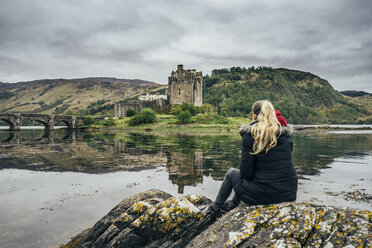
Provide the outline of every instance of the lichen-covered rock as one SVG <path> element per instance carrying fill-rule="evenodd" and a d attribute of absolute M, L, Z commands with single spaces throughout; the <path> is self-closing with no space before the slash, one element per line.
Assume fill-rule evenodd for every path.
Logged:
<path fill-rule="evenodd" d="M 301 203 L 285 203 L 263 206 L 249 206 L 242 204 L 216 221 L 215 219 L 204 211 L 211 201 L 204 197 L 196 194 L 192 195 L 174 197 L 160 190 L 150 190 L 131 197 L 126 198 L 90 229 L 76 236 L 66 245 L 61 247 L 131 247 L 240 247 L 357 247 L 371 247 L 371 212 L 353 209 L 328 207 Z"/>
<path fill-rule="evenodd" d="M 159 190 L 150 190 L 125 199 L 93 226 L 90 230 L 75 237 L 66 245 L 61 247 L 85 247 L 83 248 L 106 247 L 183 247 L 193 239 L 198 234 L 208 227 L 214 219 L 210 216 L 201 213 L 212 201 L 202 196 L 195 194 L 186 196 L 172 197 L 171 195 Z"/>
<path fill-rule="evenodd" d="M 294 247 L 371 247 L 371 242 L 372 238 L 371 233 L 372 229 L 371 224 L 371 212 L 342 208 L 325 207 L 302 203 L 283 203 L 279 204 L 264 206 L 252 206 L 242 205 L 225 215 L 190 242 L 186 247 Z"/>

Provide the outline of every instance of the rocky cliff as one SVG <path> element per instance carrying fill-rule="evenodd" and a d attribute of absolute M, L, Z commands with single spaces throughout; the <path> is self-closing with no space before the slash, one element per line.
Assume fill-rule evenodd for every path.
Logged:
<path fill-rule="evenodd" d="M 60 246 L 65 248 L 74 247 L 179 247 L 325 247 L 371 247 L 372 241 L 371 211 L 332 207 L 301 203 L 285 203 L 263 206 L 250 206 L 243 204 L 217 220 L 204 211 L 211 201 L 204 197 L 196 194 L 192 195 L 172 197 L 171 195 L 159 190 L 150 190 L 145 192 L 126 198 L 91 228 L 82 232 L 71 239 L 70 243 Z"/>

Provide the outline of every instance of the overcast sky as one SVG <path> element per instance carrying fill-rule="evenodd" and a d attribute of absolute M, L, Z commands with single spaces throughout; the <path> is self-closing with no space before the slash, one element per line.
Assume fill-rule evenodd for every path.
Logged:
<path fill-rule="evenodd" d="M 48 78 L 74 78 L 98 76 L 106 76 L 131 79 L 137 78 L 165 84 L 171 71 L 176 69 L 176 65 L 182 63 L 187 68 L 202 70 L 204 74 L 210 74 L 212 69 L 236 66 L 246 67 L 259 65 L 288 68 L 308 71 L 328 80 L 336 90 L 352 89 L 372 92 L 372 0 L 342 0 L 282 1 L 278 0 L 234 1 L 200 0 L 196 1 L 162 0 L 152 1 L 132 0 L 6 0 L 0 0 L 0 82 L 14 82 Z"/>

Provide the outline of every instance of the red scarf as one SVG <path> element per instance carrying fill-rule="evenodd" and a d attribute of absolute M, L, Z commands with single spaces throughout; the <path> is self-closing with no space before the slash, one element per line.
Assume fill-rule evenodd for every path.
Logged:
<path fill-rule="evenodd" d="M 284 117 L 280 115 L 282 114 L 280 112 L 279 110 L 275 110 L 276 116 L 278 120 L 282 126 L 287 126 L 287 123 Z"/>

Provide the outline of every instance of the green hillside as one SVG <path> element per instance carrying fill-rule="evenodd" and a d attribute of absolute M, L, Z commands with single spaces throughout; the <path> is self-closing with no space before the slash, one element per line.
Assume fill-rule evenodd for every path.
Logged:
<path fill-rule="evenodd" d="M 347 100 L 353 103 L 370 111 L 372 111 L 372 94 L 362 91 L 343 91 L 341 92 Z M 372 123 L 372 115 L 370 115 L 360 119 L 360 123 Z"/>
<path fill-rule="evenodd" d="M 344 98 L 342 94 L 334 90 L 326 80 L 307 72 L 286 69 L 282 68 L 260 67 L 253 67 L 247 68 L 233 67 L 229 69 L 216 69 L 212 71 L 212 75 L 204 77 L 203 86 L 203 102 L 211 104 L 217 109 L 218 113 L 227 116 L 246 116 L 250 113 L 252 104 L 257 100 L 266 99 L 271 101 L 274 105 L 276 109 L 279 109 L 289 122 L 296 124 L 344 123 L 354 123 L 359 122 L 367 116 L 371 114 L 363 107 L 351 102 Z"/>

